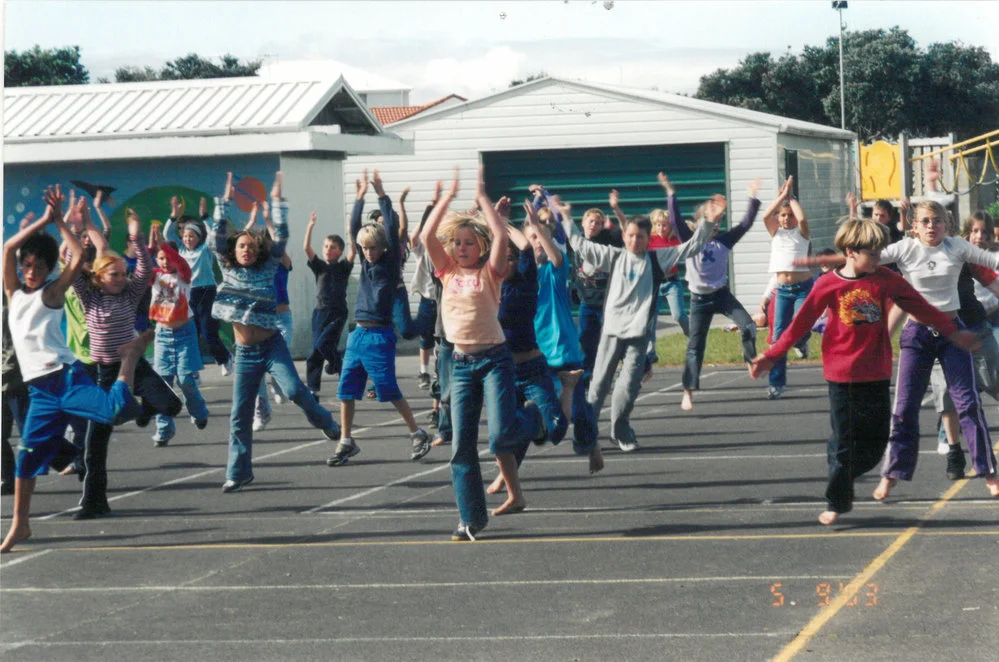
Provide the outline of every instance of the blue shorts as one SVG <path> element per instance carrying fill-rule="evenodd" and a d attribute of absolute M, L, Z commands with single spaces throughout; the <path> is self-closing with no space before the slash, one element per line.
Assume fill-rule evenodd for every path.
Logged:
<path fill-rule="evenodd" d="M 137 406 L 129 388 L 121 380 L 116 380 L 109 391 L 102 390 L 93 380 L 81 362 L 70 365 L 63 365 L 62 369 L 35 379 L 28 383 L 30 403 L 22 432 L 15 472 L 17 478 L 28 479 L 47 473 L 48 465 L 59 450 L 63 435 L 71 417 L 76 416 L 108 425 L 113 424 L 119 413 L 128 408 Z"/>
<path fill-rule="evenodd" d="M 349 334 L 341 372 L 337 395 L 339 400 L 358 400 L 363 398 L 365 385 L 369 375 L 374 384 L 378 402 L 392 402 L 402 399 L 402 394 L 397 384 L 395 363 L 397 338 L 392 327 L 370 327 L 356 326 L 354 330 Z"/>

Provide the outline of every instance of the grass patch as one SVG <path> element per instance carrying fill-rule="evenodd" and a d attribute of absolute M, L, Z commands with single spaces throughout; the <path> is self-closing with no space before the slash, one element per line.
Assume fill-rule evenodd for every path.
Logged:
<path fill-rule="evenodd" d="M 714 328 L 709 330 L 704 357 L 704 365 L 723 365 L 727 364 L 738 365 L 743 363 L 741 339 L 740 333 L 726 331 L 722 329 Z M 662 334 L 657 341 L 657 354 L 659 358 L 658 366 L 669 367 L 678 367 L 683 366 L 686 354 L 687 338 L 681 333 Z M 813 333 L 809 342 L 809 358 L 805 360 L 797 359 L 793 349 L 788 356 L 790 364 L 821 362 L 822 355 L 821 348 L 822 339 L 821 335 Z M 757 334 L 757 352 L 766 350 L 766 329 L 760 329 Z M 893 356 L 897 358 L 899 350 L 898 340 L 900 331 L 892 338 Z"/>

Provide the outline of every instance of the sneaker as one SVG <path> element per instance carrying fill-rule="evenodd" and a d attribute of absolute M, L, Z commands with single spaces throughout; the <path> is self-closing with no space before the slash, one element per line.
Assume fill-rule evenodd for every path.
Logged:
<path fill-rule="evenodd" d="M 431 385 L 431 376 L 427 373 L 420 373 L 418 376 L 418 388 L 422 390 L 429 390 Z"/>
<path fill-rule="evenodd" d="M 331 426 L 327 428 L 322 431 L 325 437 L 332 441 L 336 441 L 340 439 L 341 434 L 341 430 L 339 425 L 333 422 Z"/>
<path fill-rule="evenodd" d="M 963 450 L 960 445 L 956 445 L 948 449 L 947 458 L 946 477 L 950 480 L 956 481 L 965 478 L 965 473 L 966 461 Z"/>
<path fill-rule="evenodd" d="M 201 419 L 197 419 L 191 415 L 190 419 L 193 425 L 199 430 L 204 430 L 207 426 L 208 422 L 208 418 Z"/>
<path fill-rule="evenodd" d="M 418 430 L 410 434 L 412 445 L 411 461 L 416 461 L 422 458 L 428 454 L 431 448 L 431 441 L 427 432 L 419 427 Z"/>
<path fill-rule="evenodd" d="M 950 448 L 947 438 L 946 431 L 941 423 L 938 430 L 938 441 L 937 454 L 944 456 L 948 455 Z"/>
<path fill-rule="evenodd" d="M 241 491 L 243 487 L 253 482 L 254 478 L 255 477 L 251 476 L 249 478 L 241 480 L 226 480 L 222 487 L 222 493 L 231 493 Z"/>
<path fill-rule="evenodd" d="M 794 346 L 793 350 L 795 354 L 798 359 L 807 359 L 809 355 L 809 349 L 808 345 L 803 345 L 802 347 Z"/>
<path fill-rule="evenodd" d="M 233 367 L 233 360 L 231 356 L 224 362 L 226 363 L 220 364 L 220 372 L 223 377 L 227 377 L 231 375 Z"/>
<path fill-rule="evenodd" d="M 156 447 L 163 447 L 167 446 L 169 442 L 175 435 L 175 430 L 171 430 L 169 433 L 163 434 L 158 431 L 152 437 L 153 442 Z"/>
<path fill-rule="evenodd" d="M 332 363 L 327 362 L 324 369 L 324 373 L 331 376 L 340 372 L 339 368 Z"/>
<path fill-rule="evenodd" d="M 617 445 L 622 452 L 633 452 L 639 450 L 640 446 L 636 440 L 621 440 L 611 439 L 612 443 Z"/>
<path fill-rule="evenodd" d="M 451 536 L 452 541 L 476 541 L 476 537 L 483 527 L 476 527 L 460 523 Z"/>
<path fill-rule="evenodd" d="M 769 386 L 767 392 L 767 398 L 770 400 L 777 400 L 781 398 L 785 390 L 785 386 Z"/>
<path fill-rule="evenodd" d="M 327 465 L 331 467 L 344 465 L 348 462 L 350 458 L 358 454 L 361 451 L 352 438 L 344 438 L 339 441 L 334 454 L 327 459 Z"/>
<path fill-rule="evenodd" d="M 272 418 L 270 414 L 261 417 L 255 416 L 252 425 L 252 431 L 257 432 L 264 430 L 271 421 Z"/>

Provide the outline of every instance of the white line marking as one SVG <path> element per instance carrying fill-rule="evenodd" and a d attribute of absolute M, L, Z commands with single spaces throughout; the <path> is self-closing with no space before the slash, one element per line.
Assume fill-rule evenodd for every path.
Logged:
<path fill-rule="evenodd" d="M 802 580 L 835 580 L 852 578 L 852 575 L 833 576 L 829 575 L 801 575 L 795 576 L 774 575 L 768 576 L 674 577 L 596 579 L 516 580 L 444 582 L 315 584 L 277 585 L 242 585 L 202 586 L 180 585 L 96 587 L 54 587 L 50 588 L 30 587 L 0 589 L 1 593 L 34 594 L 86 593 L 201 592 L 299 591 L 304 590 L 372 590 L 466 588 L 523 586 L 524 587 L 539 587 L 573 585 L 657 584 L 735 582 L 762 582 Z"/>
<path fill-rule="evenodd" d="M 7 568 L 45 555 L 51 552 L 51 549 L 48 549 L 16 558 L 0 565 L 3 568 Z"/>

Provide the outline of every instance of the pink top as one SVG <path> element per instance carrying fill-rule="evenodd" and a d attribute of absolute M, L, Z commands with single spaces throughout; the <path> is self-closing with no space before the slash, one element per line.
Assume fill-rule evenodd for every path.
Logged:
<path fill-rule="evenodd" d="M 475 269 L 461 267 L 453 263 L 445 270 L 436 272 L 443 285 L 441 305 L 441 316 L 447 340 L 455 345 L 492 344 L 505 343 L 505 336 L 498 318 L 502 279 L 487 261 L 483 266 Z"/>

